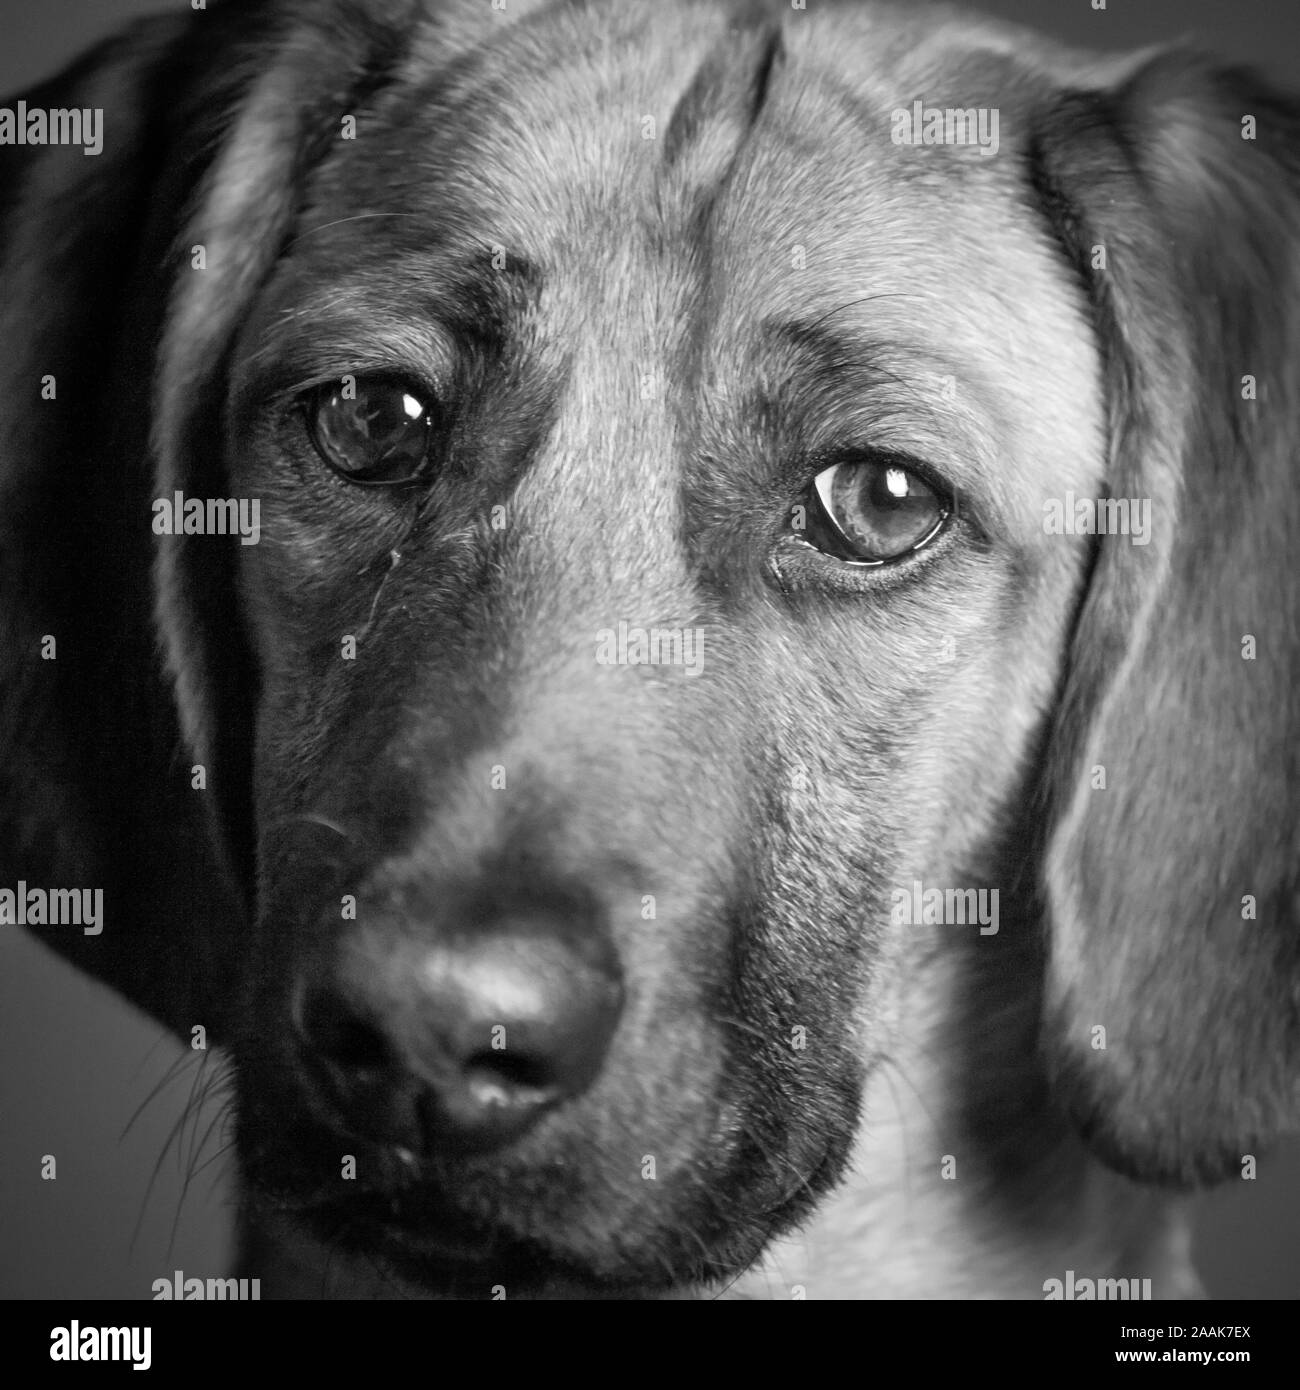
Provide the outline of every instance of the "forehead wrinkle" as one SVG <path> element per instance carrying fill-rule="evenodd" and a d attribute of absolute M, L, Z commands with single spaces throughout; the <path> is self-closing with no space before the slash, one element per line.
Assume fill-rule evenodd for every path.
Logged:
<path fill-rule="evenodd" d="M 689 155 L 695 182 L 712 183 L 724 176 L 738 150 L 758 120 L 767 98 L 773 69 L 781 50 L 781 30 L 750 11 L 740 24 L 729 29 L 723 40 L 710 50 L 671 112 L 663 140 L 662 165 L 669 170 Z"/>
<path fill-rule="evenodd" d="M 616 231 L 629 215 L 654 221 L 656 180 L 665 151 L 670 164 L 684 152 L 688 170 L 701 158 L 709 178 L 724 168 L 762 103 L 779 32 L 760 6 L 671 5 L 655 11 L 617 4 L 593 9 L 580 5 L 544 5 L 481 27 L 478 42 L 439 63 L 425 45 L 405 73 L 401 89 L 374 119 L 381 133 L 420 131 L 424 138 L 400 146 L 413 153 L 407 168 L 383 159 L 385 140 L 378 141 L 383 169 L 373 169 L 358 153 L 348 162 L 363 185 L 374 189 L 382 207 L 399 186 L 413 203 L 434 179 L 447 199 L 474 209 L 502 240 L 518 240 L 537 231 L 561 241 Z M 642 121 L 654 116 L 658 138 L 643 139 Z M 680 140 L 688 128 L 700 139 Z M 701 126 L 686 118 L 689 111 L 701 118 Z"/>

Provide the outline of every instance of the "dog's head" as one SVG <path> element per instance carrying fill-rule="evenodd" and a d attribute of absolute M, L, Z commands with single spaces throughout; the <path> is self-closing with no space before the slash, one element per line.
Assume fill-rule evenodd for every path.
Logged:
<path fill-rule="evenodd" d="M 610 1288 L 705 1282 L 745 1266 L 835 1184 L 850 1155 L 865 1077 L 890 1048 L 892 984 L 911 959 L 926 889 L 1000 890 L 1003 925 L 954 927 L 978 971 L 1002 951 L 1035 1020 L 1056 1098 L 1104 1158 L 1149 1180 L 1213 1179 L 1294 1117 L 1297 1047 L 1297 495 L 1297 115 L 1257 84 L 1180 54 L 1094 64 L 941 14 L 858 7 L 611 3 L 234 5 L 110 49 L 28 105 L 104 107 L 104 155 L 52 149 L 25 174 L 7 229 L 4 475 L 14 676 L 3 736 L 26 751 L 6 785 L 10 875 L 105 881 L 111 915 L 82 958 L 175 1025 L 214 1019 L 237 1063 L 242 1163 L 253 1195 L 438 1287 L 472 1277 Z"/>

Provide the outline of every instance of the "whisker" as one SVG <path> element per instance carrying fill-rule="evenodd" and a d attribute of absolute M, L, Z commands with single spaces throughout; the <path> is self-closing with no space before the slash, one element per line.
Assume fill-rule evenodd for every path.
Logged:
<path fill-rule="evenodd" d="M 150 1174 L 137 1219 L 128 1248 L 133 1253 L 138 1239 L 150 1198 L 159 1174 L 168 1152 L 175 1141 L 187 1117 L 188 1106 L 176 1120 L 161 1147 Z"/>
<path fill-rule="evenodd" d="M 307 229 L 287 243 L 286 250 L 298 244 L 308 236 L 338 226 L 357 221 L 378 218 L 405 218 L 418 216 L 418 214 L 406 212 L 367 212 L 339 219 Z"/>
<path fill-rule="evenodd" d="M 333 832 L 346 841 L 354 839 L 352 833 L 332 819 L 315 812 L 300 812 L 277 818 L 268 823 L 268 830 L 282 829 L 293 825 L 304 824 L 318 825 Z"/>
<path fill-rule="evenodd" d="M 153 1087 L 128 1120 L 118 1138 L 120 1143 L 126 1138 L 146 1108 L 161 1092 L 181 1075 L 186 1066 L 197 1064 L 193 1053 L 182 1053 L 167 1069 L 163 1076 Z"/>
<path fill-rule="evenodd" d="M 809 326 L 809 331 L 815 330 L 831 318 L 838 314 L 860 305 L 886 299 L 920 299 L 920 296 L 904 292 L 867 295 L 841 304 L 822 315 Z"/>

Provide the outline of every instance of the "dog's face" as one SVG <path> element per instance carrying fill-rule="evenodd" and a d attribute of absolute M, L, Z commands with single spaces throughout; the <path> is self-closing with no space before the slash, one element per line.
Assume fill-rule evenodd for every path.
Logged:
<path fill-rule="evenodd" d="M 1051 695 L 1086 546 L 1043 533 L 1043 498 L 1096 493 L 1105 449 L 1097 353 L 1047 220 L 1026 216 L 1021 170 L 956 149 L 897 146 L 853 101 L 888 111 L 899 75 L 848 70 L 830 45 L 764 28 L 731 35 L 718 14 L 638 15 L 612 8 L 508 30 L 450 77 L 440 63 L 410 64 L 311 175 L 291 239 L 235 344 L 228 455 L 234 494 L 262 499 L 263 539 L 239 558 L 260 689 L 254 776 L 260 881 L 254 994 L 241 1047 L 250 1174 L 301 1199 L 413 1253 L 447 1251 L 459 1217 L 505 1277 L 511 1251 L 594 1280 L 696 1279 L 742 1267 L 840 1173 L 854 1132 L 863 1077 L 887 1040 L 878 1023 L 884 961 L 897 953 L 891 891 L 911 882 L 965 883 L 1025 765 Z M 618 629 L 684 629 L 687 664 L 614 664 Z M 519 1000 L 498 980 L 460 977 L 515 958 L 538 971 Z M 340 1196 L 339 1156 L 356 1144 L 369 1200 Z M 965 210 L 963 242 L 935 235 L 956 196 Z M 1006 75 L 992 64 L 972 102 L 992 106 Z M 572 1087 L 563 1075 L 573 1045 L 589 1053 Z M 1011 306 L 1036 306 L 1022 333 Z"/>
<path fill-rule="evenodd" d="M 161 539 L 155 602 L 194 759 L 212 767 L 224 837 L 251 907 L 232 1028 L 243 1165 L 252 1195 L 326 1238 L 380 1257 L 424 1288 L 647 1288 L 708 1282 L 741 1270 L 818 1202 L 849 1164 L 866 1079 L 893 1047 L 893 995 L 919 932 L 894 909 L 914 885 L 1002 889 L 1003 929 L 959 948 L 1035 960 L 1043 899 L 1058 923 L 1048 954 L 1049 1047 L 1085 1125 L 1114 1153 L 1133 1137 L 1097 1102 L 1149 1110 L 1151 1055 L 1079 1081 L 1094 1021 L 1134 1039 L 1149 1018 L 1091 957 L 1080 877 L 1136 830 L 1121 771 L 1113 826 L 1084 822 L 1078 796 L 1097 766 L 1132 759 L 1138 731 L 1101 730 L 1077 709 L 1129 698 L 1077 654 L 1081 630 L 1110 652 L 1106 675 L 1141 664 L 1151 592 L 1178 573 L 1191 492 L 1179 465 L 1124 454 L 1136 430 L 1178 417 L 1195 373 L 1138 411 L 1126 352 L 1149 337 L 1161 271 L 1124 265 L 1099 278 L 1092 237 L 1122 259 L 1149 234 L 1070 189 L 1126 177 L 1123 70 L 1088 79 L 1107 93 L 1065 122 L 1061 62 L 975 30 L 854 7 L 815 23 L 798 11 L 609 5 L 470 8 L 285 20 L 272 57 L 241 88 L 212 164 L 198 175 L 181 241 L 206 255 L 172 284 L 157 378 L 158 493 L 259 499 L 260 537 L 198 556 L 193 538 Z M 1152 547 L 1044 525 L 1053 503 L 1112 494 L 1156 500 Z M 997 148 L 902 140 L 897 115 L 916 100 L 998 114 Z M 1183 1145 L 1181 1094 L 1135 1166 L 1199 1172 Z M 1177 459 L 1196 433 L 1191 407 L 1160 446 Z M 1191 311 L 1168 332 L 1174 358 L 1190 351 Z M 1268 621 L 1245 602 L 1243 632 Z M 1202 1147 L 1231 1152 L 1238 1129 Z"/>

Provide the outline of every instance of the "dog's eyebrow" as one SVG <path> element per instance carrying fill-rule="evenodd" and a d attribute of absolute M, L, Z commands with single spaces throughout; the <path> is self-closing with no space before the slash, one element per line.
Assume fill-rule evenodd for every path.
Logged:
<path fill-rule="evenodd" d="M 898 340 L 848 322 L 828 324 L 826 315 L 814 320 L 766 321 L 758 335 L 758 351 L 780 376 L 797 379 L 799 408 L 834 406 L 834 418 L 856 415 L 892 433 L 897 422 L 905 424 L 905 434 L 916 439 L 912 447 L 932 452 L 959 491 L 984 501 L 998 521 L 1010 523 L 1011 499 L 1001 495 L 995 462 L 1002 414 L 981 383 L 964 364 L 920 342 Z"/>
<path fill-rule="evenodd" d="M 426 363 L 453 365 L 456 342 L 471 342 L 490 355 L 505 349 L 513 322 L 539 295 L 544 277 L 539 267 L 525 256 L 477 243 L 456 261 L 431 266 L 424 248 L 406 250 L 399 240 L 397 249 L 386 250 L 382 277 L 364 265 L 348 280 L 319 287 L 311 276 L 310 287 L 270 313 L 245 363 L 245 372 L 256 370 L 261 390 L 279 390 L 356 369 L 400 368 Z M 409 277 L 399 273 L 408 258 L 412 264 Z M 406 288 L 418 284 L 418 295 Z M 347 218 L 327 226 L 342 226 Z"/>

